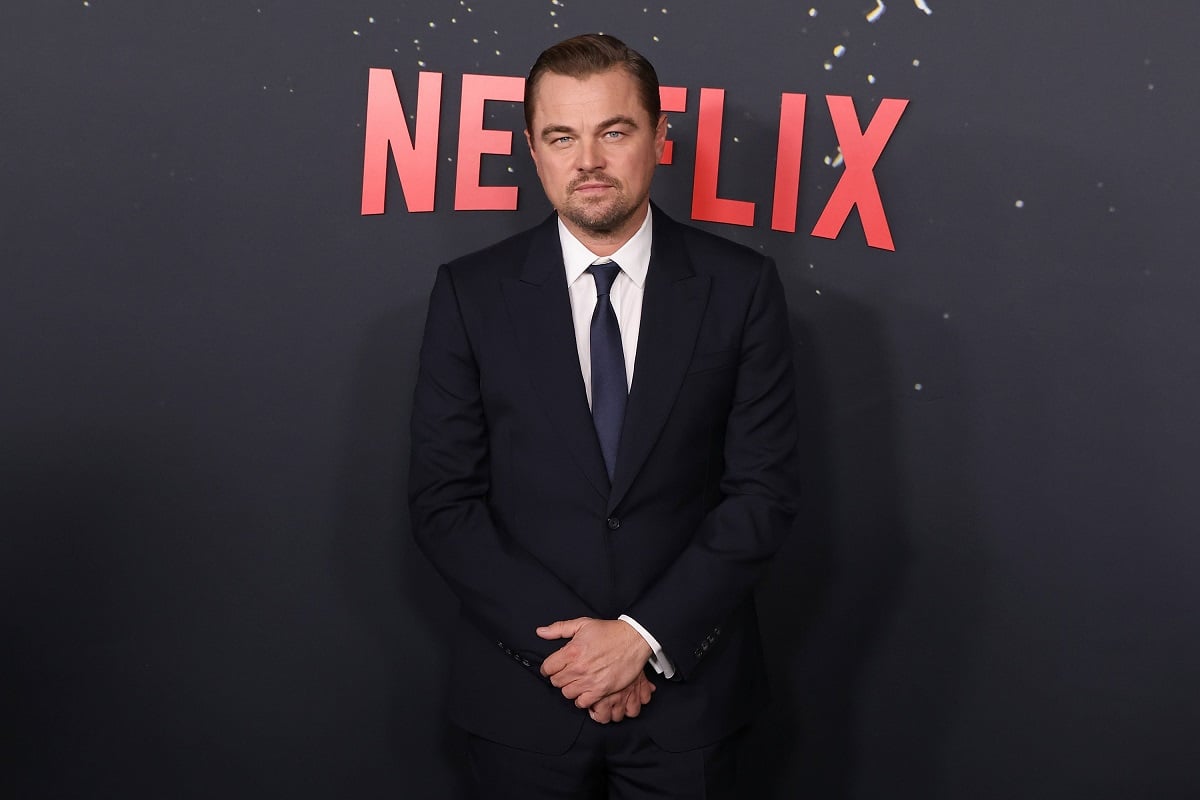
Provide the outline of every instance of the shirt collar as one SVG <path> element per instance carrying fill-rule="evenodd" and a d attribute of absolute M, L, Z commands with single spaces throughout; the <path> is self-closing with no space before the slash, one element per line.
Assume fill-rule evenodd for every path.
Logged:
<path fill-rule="evenodd" d="M 623 245 L 608 258 L 618 263 L 623 271 L 639 288 L 643 288 L 648 269 L 652 242 L 652 213 L 648 206 L 646 217 L 638 231 Z M 557 221 L 559 235 L 566 275 L 567 284 L 571 285 L 596 261 L 602 257 L 593 253 L 568 230 L 560 217 Z"/>

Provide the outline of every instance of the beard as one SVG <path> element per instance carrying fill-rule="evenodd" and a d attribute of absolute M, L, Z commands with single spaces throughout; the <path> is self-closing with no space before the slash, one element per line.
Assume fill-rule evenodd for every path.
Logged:
<path fill-rule="evenodd" d="M 567 199 L 557 213 L 579 227 L 595 234 L 607 234 L 618 228 L 633 216 L 646 197 L 630 198 L 619 182 L 606 176 L 589 176 L 576 180 L 569 188 Z M 592 199 L 576 195 L 573 190 L 579 185 L 596 182 L 605 183 L 613 187 L 613 191 L 605 193 L 605 197 Z"/>

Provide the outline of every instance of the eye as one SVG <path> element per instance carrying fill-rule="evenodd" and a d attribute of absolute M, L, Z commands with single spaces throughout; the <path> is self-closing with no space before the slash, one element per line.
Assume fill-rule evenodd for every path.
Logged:
<path fill-rule="evenodd" d="M 625 136 L 625 133 L 622 131 L 612 130 L 604 133 L 604 138 L 611 140 L 616 140 Z"/>

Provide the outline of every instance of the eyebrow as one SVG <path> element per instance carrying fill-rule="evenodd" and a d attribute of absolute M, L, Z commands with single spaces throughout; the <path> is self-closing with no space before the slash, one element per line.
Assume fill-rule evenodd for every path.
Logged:
<path fill-rule="evenodd" d="M 636 130 L 639 126 L 633 118 L 623 115 L 617 115 L 604 120 L 595 127 L 599 130 L 606 129 L 619 124 L 625 125 Z M 569 126 L 557 124 L 552 124 L 544 127 L 541 132 L 541 138 L 545 139 L 556 133 L 565 133 L 572 134 L 576 131 Z"/>

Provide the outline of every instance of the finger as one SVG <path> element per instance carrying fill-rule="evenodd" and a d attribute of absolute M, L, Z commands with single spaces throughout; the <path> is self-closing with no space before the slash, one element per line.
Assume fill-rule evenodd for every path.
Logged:
<path fill-rule="evenodd" d="M 592 720 L 600 724 L 607 724 L 612 718 L 606 710 L 589 709 L 589 715 Z"/>
<path fill-rule="evenodd" d="M 569 638 L 573 637 L 582 625 L 591 618 L 574 618 L 576 619 L 557 621 L 547 626 L 541 626 L 536 629 L 536 633 L 539 637 L 547 640 Z"/>
<path fill-rule="evenodd" d="M 541 671 L 542 676 L 549 677 L 561 671 L 568 662 L 566 657 L 561 654 L 561 649 L 552 654 L 542 662 Z"/>
<path fill-rule="evenodd" d="M 569 669 L 576 665 L 578 657 L 578 648 L 573 647 L 572 643 L 568 643 L 543 660 L 542 674 L 548 677 L 561 671 L 568 670 L 568 674 L 579 673 L 579 668 Z"/>

